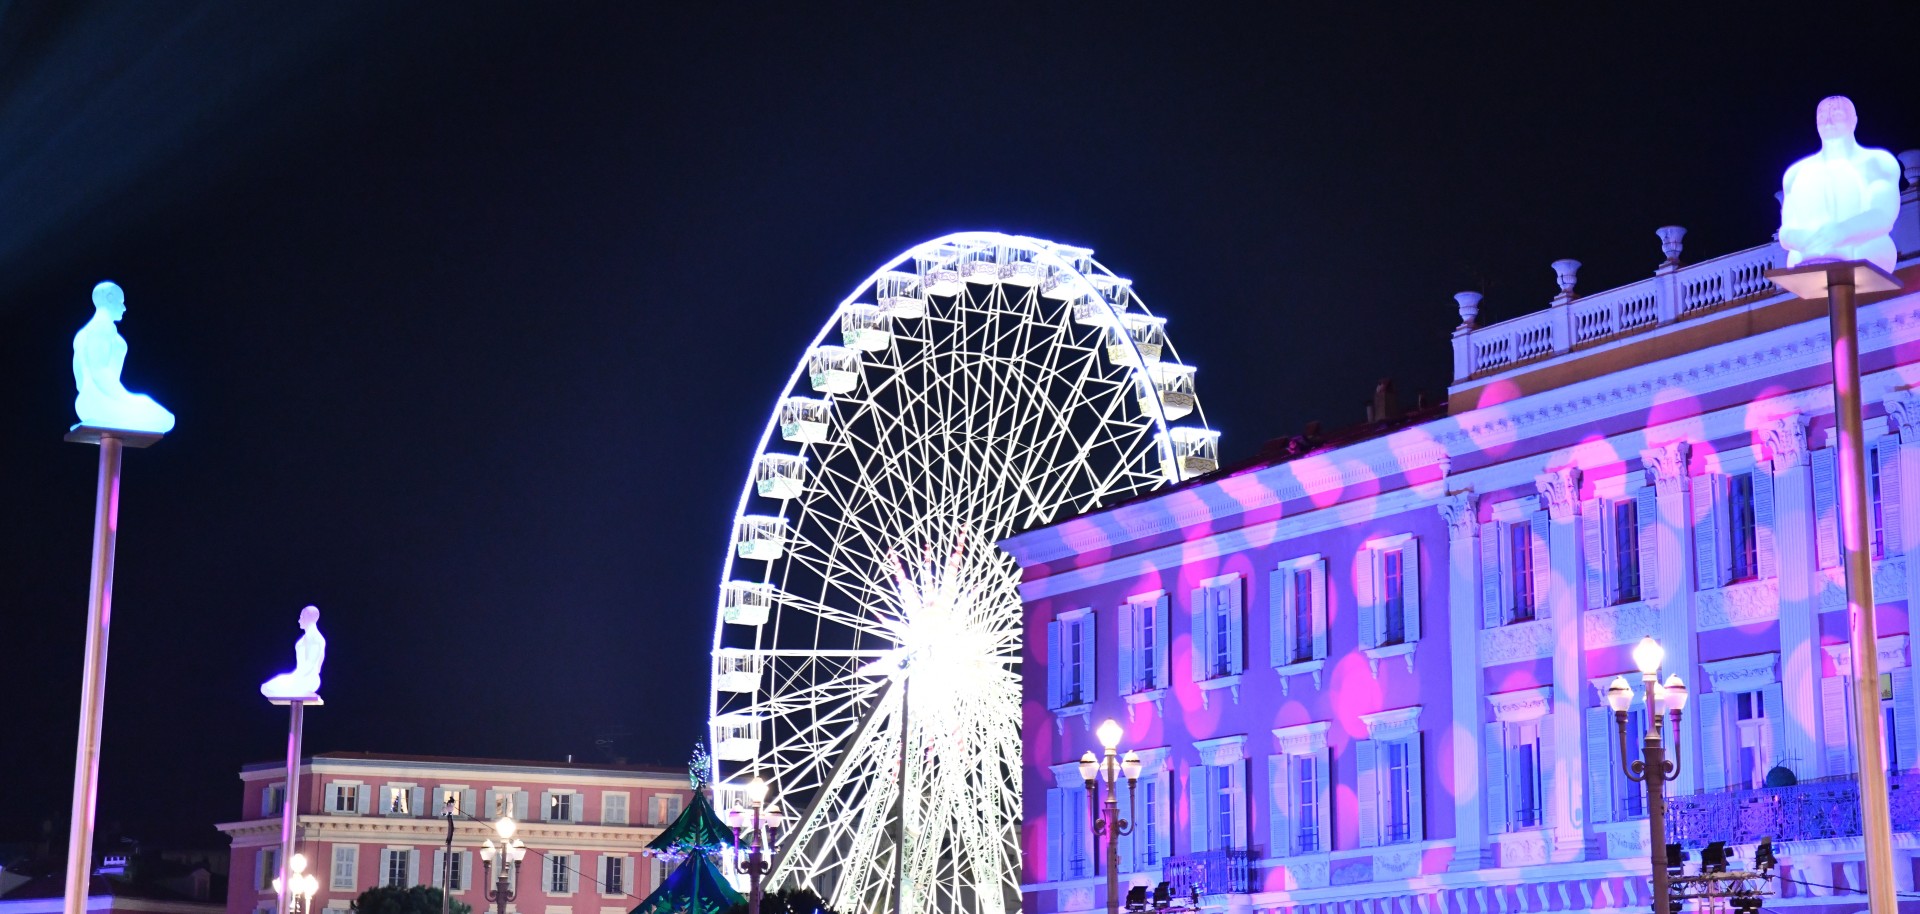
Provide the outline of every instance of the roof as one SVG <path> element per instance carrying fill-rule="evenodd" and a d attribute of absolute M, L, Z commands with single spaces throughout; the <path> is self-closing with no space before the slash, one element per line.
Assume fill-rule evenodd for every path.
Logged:
<path fill-rule="evenodd" d="M 710 850 L 723 847 L 736 847 L 738 842 L 734 832 L 716 813 L 706 790 L 696 792 L 693 799 L 675 820 L 647 845 L 650 851 L 670 851 L 683 852 L 689 849 Z"/>
<path fill-rule="evenodd" d="M 706 853 L 693 853 L 672 871 L 659 887 L 632 910 L 631 914 L 719 914 L 746 901 L 727 882 Z"/>
<path fill-rule="evenodd" d="M 682 766 L 644 765 L 546 760 L 528 760 L 343 751 L 315 753 L 303 760 L 303 764 L 310 765 L 329 761 L 364 762 L 382 762 L 434 766 L 504 767 L 608 772 L 668 776 L 684 779 L 687 770 Z M 284 760 L 248 763 L 242 767 L 243 772 L 284 769 Z"/>
<path fill-rule="evenodd" d="M 134 883 L 96 874 L 90 877 L 88 897 L 107 897 L 132 898 L 178 902 L 191 902 L 223 907 L 225 902 L 215 900 L 195 898 L 189 894 L 151 883 Z M 63 874 L 41 876 L 26 881 L 0 897 L 10 901 L 27 899 L 64 897 L 65 879 Z"/>

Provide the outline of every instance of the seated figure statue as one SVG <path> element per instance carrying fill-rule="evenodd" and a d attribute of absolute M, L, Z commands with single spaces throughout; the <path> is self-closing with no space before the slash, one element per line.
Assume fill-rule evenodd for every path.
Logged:
<path fill-rule="evenodd" d="M 1788 267 L 1826 262 L 1867 261 L 1890 273 L 1895 267 L 1896 249 L 1889 235 L 1899 210 L 1898 181 L 1901 167 L 1887 150 L 1860 147 L 1853 136 L 1857 121 L 1854 105 L 1843 96 L 1826 97 L 1817 107 L 1817 129 L 1822 142 L 1820 151 L 1793 164 L 1784 174 L 1779 242 L 1788 252 Z"/>
<path fill-rule="evenodd" d="M 326 642 L 317 625 L 320 613 L 317 607 L 309 605 L 302 610 L 298 623 L 304 632 L 295 645 L 296 663 L 293 671 L 277 675 L 260 686 L 261 694 L 270 699 L 285 701 L 290 700 L 313 701 L 317 699 L 321 681 L 320 674 L 325 657 Z"/>
<path fill-rule="evenodd" d="M 101 282 L 94 288 L 92 296 L 96 312 L 73 338 L 73 368 L 78 392 L 75 403 L 80 425 L 161 434 L 172 430 L 175 417 L 150 397 L 129 392 L 123 385 L 120 377 L 128 347 L 114 325 L 126 313 L 123 291 L 113 282 Z"/>

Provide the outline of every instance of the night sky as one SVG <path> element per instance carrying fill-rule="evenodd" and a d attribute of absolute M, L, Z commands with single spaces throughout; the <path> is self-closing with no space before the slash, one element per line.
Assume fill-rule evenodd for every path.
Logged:
<path fill-rule="evenodd" d="M 1332 428 L 1358 421 L 1375 380 L 1444 395 L 1455 290 L 1486 291 L 1485 322 L 1541 309 L 1555 291 L 1550 260 L 1578 257 L 1587 293 L 1646 276 L 1661 259 L 1655 227 L 1685 224 L 1689 260 L 1766 241 L 1781 169 L 1814 148 L 1813 105 L 1827 93 L 1853 97 L 1867 146 L 1920 147 L 1913 25 L 1896 6 L 1853 6 L 1838 27 L 1795 25 L 1767 8 L 1694 18 L 1677 2 L 1608 22 L 1382 4 L 1326 21 L 1331 4 L 1270 4 L 1251 16 L 1202 7 L 949 4 L 908 14 L 843 6 L 722 4 L 60 3 L 0 3 L 0 501 L 0 673 L 9 685 L 0 720 L 0 841 L 66 825 L 78 700 L 96 450 L 60 441 L 73 416 L 69 342 L 103 277 L 127 290 L 128 387 L 152 394 L 180 417 L 167 441 L 127 456 L 99 820 L 150 836 L 219 843 L 209 824 L 238 816 L 237 768 L 282 753 L 286 715 L 259 698 L 256 684 L 288 664 L 299 607 L 318 603 L 330 645 L 323 708 L 308 715 L 307 748 L 532 758 L 598 758 L 597 732 L 625 727 L 624 756 L 678 765 L 702 730 L 714 593 L 734 503 L 774 396 L 831 308 L 876 265 L 925 237 L 972 227 L 1088 245 L 1168 322 L 1230 460 L 1318 419 Z"/>

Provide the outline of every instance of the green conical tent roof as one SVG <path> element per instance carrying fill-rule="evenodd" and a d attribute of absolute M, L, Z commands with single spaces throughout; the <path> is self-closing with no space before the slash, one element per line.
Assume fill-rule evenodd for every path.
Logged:
<path fill-rule="evenodd" d="M 687 853 L 690 848 L 712 851 L 722 847 L 733 848 L 737 843 L 734 833 L 716 813 L 708 797 L 708 791 L 704 788 L 696 791 L 692 801 L 666 829 L 648 845 L 648 850 L 660 852 Z"/>
<path fill-rule="evenodd" d="M 657 889 L 632 910 L 633 914 L 721 914 L 746 900 L 733 890 L 705 853 L 694 852 L 671 873 Z M 713 817 L 709 807 L 708 818 Z"/>

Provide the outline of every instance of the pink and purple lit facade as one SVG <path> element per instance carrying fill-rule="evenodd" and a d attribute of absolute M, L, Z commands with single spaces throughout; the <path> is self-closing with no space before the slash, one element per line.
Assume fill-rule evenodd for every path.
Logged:
<path fill-rule="evenodd" d="M 1102 719 L 1117 719 L 1146 767 L 1130 798 L 1136 833 L 1122 840 L 1122 889 L 1168 880 L 1179 896 L 1196 886 L 1207 909 L 1351 914 L 1649 910 L 1646 796 L 1623 776 L 1605 685 L 1620 673 L 1637 683 L 1631 647 L 1652 634 L 1693 693 L 1682 723 L 1669 835 L 1689 847 L 1725 839 L 1748 861 L 1760 836 L 1773 837 L 1789 879 L 1767 909 L 1864 910 L 1850 667 L 1835 511 L 1834 426 L 1825 307 L 1775 290 L 1763 274 L 1785 260 L 1774 243 L 1703 262 L 1682 263 L 1679 231 L 1664 229 L 1665 260 L 1646 281 L 1590 295 L 1574 294 L 1575 264 L 1556 264 L 1562 290 L 1545 312 L 1476 327 L 1477 296 L 1463 297 L 1447 408 L 1387 422 L 1296 456 L 1257 461 L 1154 496 L 1025 533 L 1003 543 L 1022 565 L 1025 623 L 1022 878 L 1028 912 L 1076 914 L 1105 908 L 1104 846 L 1095 854 L 1078 762 Z M 1908 555 L 1920 549 L 1920 157 L 1909 153 L 1896 241 L 1904 292 L 1863 296 L 1860 312 L 1884 725 L 1892 776 L 1898 885 L 1913 891 L 1920 822 L 1920 729 L 1912 674 L 1920 595 L 1909 596 Z"/>
<path fill-rule="evenodd" d="M 658 885 L 663 869 L 643 849 L 691 800 L 684 770 L 620 765 L 397 756 L 362 753 L 328 753 L 309 758 L 302 764 L 295 851 L 305 856 L 320 888 L 309 910 L 342 913 L 363 890 L 378 886 L 450 886 L 452 897 L 478 910 L 492 911 L 483 894 L 492 886 L 478 852 L 483 840 L 494 836 L 490 822 L 500 814 L 512 814 L 528 850 L 515 879 L 517 897 L 507 910 L 529 914 L 625 914 Z M 276 907 L 270 880 L 278 873 L 281 804 L 286 790 L 283 763 L 252 764 L 241 770 L 243 819 L 218 826 L 232 841 L 227 914 L 272 914 Z M 438 798 L 451 791 L 467 814 L 456 822 L 451 858 L 446 852 L 447 827 Z"/>

